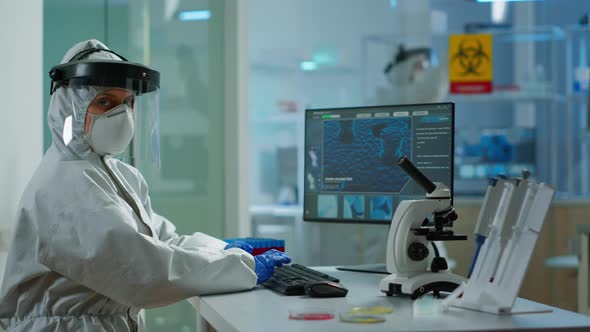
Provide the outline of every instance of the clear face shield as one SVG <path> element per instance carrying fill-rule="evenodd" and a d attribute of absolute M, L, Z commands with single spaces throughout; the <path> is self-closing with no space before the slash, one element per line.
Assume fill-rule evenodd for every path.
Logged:
<path fill-rule="evenodd" d="M 136 100 L 135 125 L 136 123 L 135 135 L 133 140 L 131 156 L 137 160 L 144 161 L 149 161 L 155 166 L 160 167 L 160 134 L 159 89 L 139 96 L 140 98 Z"/>
<path fill-rule="evenodd" d="M 63 142 L 67 145 L 76 134 L 82 136 L 98 155 L 122 155 L 124 160 L 127 155 L 132 163 L 137 165 L 137 161 L 151 161 L 156 167 L 160 166 L 159 107 L 159 73 L 142 65 L 128 62 L 121 57 L 125 61 L 105 60 L 76 60 L 81 57 L 77 54 L 70 62 L 51 68 L 50 75 L 52 81 L 51 94 L 61 86 L 68 86 L 67 93 L 73 94 L 64 99 L 71 101 L 71 105 L 62 105 L 62 107 L 71 108 L 72 116 L 65 116 Z M 96 52 L 101 51 L 113 53 L 112 51 L 91 49 L 80 53 Z"/>

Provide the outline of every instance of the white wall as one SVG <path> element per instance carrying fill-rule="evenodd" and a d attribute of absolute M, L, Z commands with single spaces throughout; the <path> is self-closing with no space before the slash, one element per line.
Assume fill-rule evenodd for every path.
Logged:
<path fill-rule="evenodd" d="M 0 62 L 2 69 L 0 80 L 0 106 L 3 117 L 0 123 L 0 254 L 7 249 L 7 244 L 14 220 L 17 204 L 23 190 L 42 157 L 42 97 L 42 65 L 43 47 L 42 38 L 43 16 L 43 0 L 30 0 L 8 1 L 2 0 L 0 4 Z M 0 269 L 3 269 L 4 263 L 0 256 Z"/>

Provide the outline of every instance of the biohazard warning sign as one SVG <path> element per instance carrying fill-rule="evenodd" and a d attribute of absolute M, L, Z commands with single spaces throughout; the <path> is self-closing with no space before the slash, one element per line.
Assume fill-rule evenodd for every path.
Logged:
<path fill-rule="evenodd" d="M 488 34 L 466 34 L 462 35 L 451 35 L 449 41 L 449 71 L 450 89 L 451 93 L 460 94 L 466 94 L 489 93 L 492 91 L 493 70 L 492 43 L 492 35 Z"/>

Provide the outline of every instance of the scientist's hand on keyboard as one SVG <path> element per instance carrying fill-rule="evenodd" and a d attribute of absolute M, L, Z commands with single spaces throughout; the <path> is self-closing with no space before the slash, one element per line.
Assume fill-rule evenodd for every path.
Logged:
<path fill-rule="evenodd" d="M 290 263 L 291 259 L 284 253 L 274 249 L 270 249 L 262 254 L 254 256 L 255 262 L 255 272 L 258 277 L 257 283 L 259 284 L 263 283 L 271 277 L 273 273 L 276 266 L 281 266 L 284 264 Z"/>

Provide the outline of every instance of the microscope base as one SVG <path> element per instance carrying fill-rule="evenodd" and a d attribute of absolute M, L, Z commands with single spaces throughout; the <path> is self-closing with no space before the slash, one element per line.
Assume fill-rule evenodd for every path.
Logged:
<path fill-rule="evenodd" d="M 441 291 L 450 293 L 463 282 L 466 282 L 466 279 L 457 275 L 446 272 L 427 272 L 405 277 L 400 275 L 392 274 L 382 279 L 380 283 L 380 290 L 389 296 L 398 295 L 409 295 L 413 300 L 429 292 L 433 292 L 435 296 L 438 296 Z"/>

